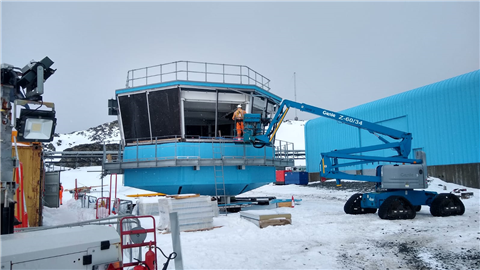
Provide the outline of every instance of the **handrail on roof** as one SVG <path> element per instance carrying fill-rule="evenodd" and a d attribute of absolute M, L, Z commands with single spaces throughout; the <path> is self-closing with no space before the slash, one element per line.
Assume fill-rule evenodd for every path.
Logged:
<path fill-rule="evenodd" d="M 126 88 L 137 86 L 181 80 L 203 82 L 232 83 L 250 85 L 255 85 L 265 90 L 270 91 L 269 79 L 252 69 L 243 65 L 237 65 L 213 63 L 189 61 L 177 61 L 168 63 L 129 70 L 127 74 Z"/>

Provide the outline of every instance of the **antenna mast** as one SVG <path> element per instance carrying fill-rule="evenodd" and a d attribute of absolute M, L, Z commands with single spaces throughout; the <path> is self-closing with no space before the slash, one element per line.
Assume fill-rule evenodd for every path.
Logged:
<path fill-rule="evenodd" d="M 296 93 L 296 72 L 294 72 L 294 96 L 295 102 L 297 102 Z M 298 120 L 297 113 L 297 109 L 295 109 L 295 118 L 293 118 L 297 121 Z"/>

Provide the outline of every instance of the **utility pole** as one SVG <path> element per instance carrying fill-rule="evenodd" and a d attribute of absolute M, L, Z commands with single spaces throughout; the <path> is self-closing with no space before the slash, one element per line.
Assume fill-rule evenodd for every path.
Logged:
<path fill-rule="evenodd" d="M 12 157 L 12 144 L 11 140 L 13 123 L 12 125 L 12 109 L 10 97 L 14 90 L 13 85 L 1 84 L 1 112 L 0 149 L 1 147 L 0 156 L 1 194 L 0 198 L 1 202 L 1 215 L 2 221 L 1 230 L 1 234 L 9 234 L 13 233 L 14 225 L 14 209 L 15 203 L 14 199 L 16 188 L 16 184 L 13 179 L 13 171 L 16 166 L 15 161 Z"/>

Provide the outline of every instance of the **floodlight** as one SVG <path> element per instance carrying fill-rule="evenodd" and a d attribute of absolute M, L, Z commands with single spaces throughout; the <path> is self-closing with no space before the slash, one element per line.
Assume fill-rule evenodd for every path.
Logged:
<path fill-rule="evenodd" d="M 16 128 L 18 132 L 17 138 L 19 142 L 49 142 L 53 140 L 53 135 L 56 125 L 55 111 L 46 111 L 34 110 L 22 109 L 20 113 L 20 117 L 16 123 Z"/>
<path fill-rule="evenodd" d="M 26 96 L 29 97 L 37 97 L 37 98 L 43 94 L 43 83 L 56 71 L 50 67 L 54 62 L 46 56 L 45 58 L 38 62 L 33 61 L 22 69 L 22 76 L 18 82 L 18 86 L 26 89 Z"/>

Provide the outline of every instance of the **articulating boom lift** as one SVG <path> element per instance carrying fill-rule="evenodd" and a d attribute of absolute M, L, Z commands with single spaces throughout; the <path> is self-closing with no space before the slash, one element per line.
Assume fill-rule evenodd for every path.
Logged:
<path fill-rule="evenodd" d="M 463 215 L 465 208 L 458 196 L 448 193 L 438 194 L 434 192 L 413 189 L 424 189 L 428 187 L 426 157 L 425 153 L 421 151 L 415 153 L 415 159 L 408 158 L 411 151 L 411 134 L 352 117 L 339 113 L 297 102 L 288 100 L 283 100 L 264 134 L 263 134 L 261 114 L 246 114 L 244 118 L 245 129 L 243 141 L 252 143 L 257 147 L 262 147 L 273 143 L 276 134 L 290 107 L 338 121 L 348 125 L 366 130 L 378 137 L 382 144 L 334 151 L 321 154 L 320 177 L 336 179 L 337 185 L 341 186 L 341 179 L 361 180 L 376 183 L 375 192 L 354 194 L 345 204 L 344 211 L 348 214 L 359 214 L 374 213 L 378 210 L 379 217 L 383 219 L 414 219 L 422 205 L 428 205 L 433 216 Z M 375 176 L 350 174 L 340 171 L 341 168 L 374 162 L 384 162 L 395 163 L 391 165 L 381 165 L 377 167 Z M 363 155 L 362 153 L 383 149 L 393 149 L 397 154 L 389 157 Z M 396 141 L 390 142 L 381 135 L 389 137 Z"/>

